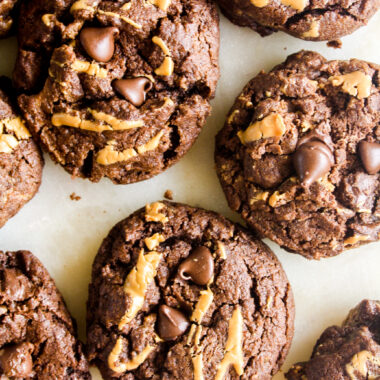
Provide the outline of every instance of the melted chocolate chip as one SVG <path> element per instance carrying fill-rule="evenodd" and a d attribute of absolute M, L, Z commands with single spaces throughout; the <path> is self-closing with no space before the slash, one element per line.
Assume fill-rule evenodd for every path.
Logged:
<path fill-rule="evenodd" d="M 365 141 L 361 141 L 359 144 L 359 154 L 362 161 L 364 167 L 368 174 L 373 175 L 380 171 L 380 144 L 378 143 L 369 142 Z"/>
<path fill-rule="evenodd" d="M 178 269 L 179 275 L 182 279 L 187 280 L 191 280 L 195 283 L 199 285 L 205 285 L 209 282 L 213 275 L 214 271 L 214 261 L 212 255 L 210 251 L 207 247 L 201 246 L 193 250 L 193 251 L 181 264 Z"/>
<path fill-rule="evenodd" d="M 158 334 L 162 339 L 166 341 L 173 340 L 184 334 L 189 326 L 189 322 L 185 315 L 180 311 L 162 304 L 159 308 L 158 317 Z"/>
<path fill-rule="evenodd" d="M 137 78 L 114 80 L 113 85 L 114 89 L 127 100 L 131 103 L 137 107 L 142 105 L 145 101 L 146 97 L 146 93 L 152 89 L 153 85 L 149 79 L 145 77 L 139 77 Z"/>
<path fill-rule="evenodd" d="M 334 158 L 332 152 L 326 144 L 318 140 L 310 140 L 299 146 L 293 157 L 293 161 L 294 165 L 302 184 L 305 186 L 309 186 L 317 180 L 321 178 L 328 173 L 334 163 Z"/>
<path fill-rule="evenodd" d="M 29 343 L 21 343 L 5 347 L 0 355 L 0 366 L 3 372 L 7 377 L 15 378 L 28 378 L 32 373 L 33 366 L 32 353 L 34 348 L 33 344 Z"/>
<path fill-rule="evenodd" d="M 118 33 L 118 29 L 116 27 L 112 27 L 98 28 L 89 27 L 83 29 L 80 34 L 80 40 L 83 47 L 89 56 L 99 62 L 108 62 L 112 57 L 114 53 L 115 47 L 115 37 Z"/>
<path fill-rule="evenodd" d="M 334 148 L 332 140 L 330 136 L 322 133 L 317 130 L 313 130 L 304 136 L 300 138 L 297 144 L 297 148 L 298 147 L 308 142 L 313 141 L 320 141 L 325 144 L 333 151 Z"/>

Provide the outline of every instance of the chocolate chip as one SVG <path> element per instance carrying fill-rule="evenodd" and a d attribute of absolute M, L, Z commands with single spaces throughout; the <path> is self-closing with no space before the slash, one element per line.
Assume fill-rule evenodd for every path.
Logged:
<path fill-rule="evenodd" d="M 173 340 L 184 334 L 189 326 L 189 322 L 184 314 L 178 310 L 172 308 L 162 304 L 159 308 L 158 317 L 158 335 L 166 341 Z"/>
<path fill-rule="evenodd" d="M 298 147 L 293 157 L 293 161 L 294 165 L 302 184 L 309 187 L 312 183 L 321 178 L 328 172 L 334 163 L 334 158 L 332 152 L 326 144 L 318 140 L 312 140 L 306 142 Z"/>
<path fill-rule="evenodd" d="M 368 174 L 376 174 L 380 169 L 380 144 L 378 143 L 369 142 L 365 141 L 361 141 L 359 144 L 359 154 L 362 161 L 364 167 Z"/>
<path fill-rule="evenodd" d="M 112 83 L 115 90 L 127 100 L 131 103 L 137 107 L 142 105 L 145 101 L 146 97 L 146 93 L 152 89 L 153 85 L 149 79 L 145 77 L 139 77 L 135 78 L 116 80 Z"/>
<path fill-rule="evenodd" d="M 298 147 L 310 141 L 320 141 L 325 144 L 333 151 L 334 148 L 332 140 L 330 136 L 322 133 L 317 130 L 313 130 L 304 136 L 300 138 L 297 144 L 297 148 Z"/>
<path fill-rule="evenodd" d="M 12 299 L 18 301 L 22 301 L 27 297 L 27 293 L 30 289 L 29 288 L 29 283 L 27 278 L 21 273 L 20 274 L 18 270 L 10 268 L 11 269 L 5 269 L 3 272 L 2 290 L 7 299 Z"/>
<path fill-rule="evenodd" d="M 214 269 L 214 261 L 212 255 L 210 251 L 207 247 L 201 246 L 193 250 L 193 251 L 181 264 L 178 269 L 179 275 L 182 279 L 187 280 L 191 280 L 195 283 L 199 285 L 205 285 L 209 282 L 213 275 Z"/>
<path fill-rule="evenodd" d="M 83 47 L 89 56 L 99 62 L 108 62 L 112 57 L 114 53 L 115 47 L 115 37 L 118 33 L 118 29 L 116 27 L 112 27 L 98 28 L 89 27 L 83 29 L 80 34 L 80 40 Z"/>
<path fill-rule="evenodd" d="M 34 348 L 33 344 L 29 343 L 21 343 L 5 347 L 0 355 L 0 366 L 3 373 L 8 377 L 15 378 L 25 378 L 29 377 L 32 373 L 33 366 L 32 353 Z"/>

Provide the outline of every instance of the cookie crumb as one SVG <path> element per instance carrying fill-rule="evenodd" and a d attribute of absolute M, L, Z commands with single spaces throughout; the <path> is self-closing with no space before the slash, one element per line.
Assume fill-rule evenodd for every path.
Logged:
<path fill-rule="evenodd" d="M 74 192 L 70 194 L 70 199 L 73 201 L 78 201 L 82 198 L 80 196 L 76 195 L 76 193 Z"/>
<path fill-rule="evenodd" d="M 173 200 L 173 191 L 168 189 L 168 190 L 165 191 L 164 196 L 165 198 L 169 200 Z"/>
<path fill-rule="evenodd" d="M 335 40 L 329 41 L 327 43 L 327 46 L 332 48 L 339 49 L 342 47 L 342 41 L 339 39 Z"/>

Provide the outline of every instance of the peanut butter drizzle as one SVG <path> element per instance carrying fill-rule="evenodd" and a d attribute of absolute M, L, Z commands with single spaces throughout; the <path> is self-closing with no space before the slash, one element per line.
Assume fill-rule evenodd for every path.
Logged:
<path fill-rule="evenodd" d="M 259 8 L 261 8 L 267 6 L 269 4 L 269 0 L 250 0 L 251 3 L 255 6 Z"/>
<path fill-rule="evenodd" d="M 164 223 L 168 222 L 168 218 L 162 213 L 160 211 L 166 207 L 164 203 L 158 202 L 153 202 L 155 203 L 147 204 L 146 207 L 145 220 L 148 222 L 160 222 L 164 224 Z"/>
<path fill-rule="evenodd" d="M 94 76 L 99 78 L 104 79 L 107 77 L 108 71 L 105 69 L 100 67 L 99 65 L 100 64 L 87 62 L 88 61 L 75 60 L 73 64 L 72 62 L 71 68 L 75 71 L 79 72 L 80 73 L 86 73 L 87 75 Z"/>
<path fill-rule="evenodd" d="M 155 71 L 156 74 L 160 76 L 169 76 L 173 74 L 174 70 L 174 63 L 172 59 L 170 50 L 169 49 L 165 43 L 160 37 L 155 36 L 152 38 L 152 42 L 159 46 L 164 54 L 165 56 L 164 60 L 160 67 L 158 67 Z"/>
<path fill-rule="evenodd" d="M 283 5 L 290 7 L 298 11 L 303 11 L 306 7 L 308 3 L 308 0 L 280 0 Z"/>
<path fill-rule="evenodd" d="M 146 245 L 149 250 L 153 250 L 157 247 L 158 247 L 160 243 L 165 241 L 165 239 L 163 235 L 158 233 L 156 233 L 152 236 L 144 239 L 145 246 Z"/>
<path fill-rule="evenodd" d="M 24 122 L 19 116 L 14 118 L 7 118 L 0 121 L 0 153 L 5 153 L 9 154 L 18 146 L 21 140 L 25 140 L 30 138 L 31 136 L 24 124 Z M 11 134 L 4 133 L 6 129 L 8 133 L 9 132 L 14 132 L 15 136 Z"/>
<path fill-rule="evenodd" d="M 317 20 L 313 20 L 310 25 L 310 27 L 308 31 L 304 32 L 302 36 L 308 38 L 314 38 L 319 37 L 320 33 L 319 32 L 320 28 L 320 24 Z"/>
<path fill-rule="evenodd" d="M 229 323 L 228 337 L 227 342 L 225 348 L 225 354 L 223 359 L 219 365 L 215 380 L 223 380 L 224 376 L 232 364 L 236 372 L 239 376 L 243 375 L 244 371 L 244 358 L 242 349 L 243 329 L 243 323 L 244 323 L 240 308 L 238 305 L 233 312 L 231 319 Z"/>
<path fill-rule="evenodd" d="M 360 71 L 356 71 L 347 74 L 335 76 L 330 77 L 329 80 L 333 86 L 342 86 L 342 90 L 347 93 L 360 99 L 369 97 L 371 92 L 372 80 L 370 76 Z"/>
<path fill-rule="evenodd" d="M 79 0 L 75 2 L 74 2 L 70 9 L 71 14 L 72 13 L 76 11 L 83 10 L 92 10 L 94 9 L 92 6 L 88 5 L 87 0 Z"/>
<path fill-rule="evenodd" d="M 309 1 L 305 0 L 280 0 L 283 5 L 290 7 L 298 11 L 301 11 L 305 9 Z M 270 0 L 250 0 L 251 4 L 259 8 L 261 8 L 267 6 L 270 2 Z"/>
<path fill-rule="evenodd" d="M 148 253 L 144 256 L 144 250 L 141 250 L 139 256 L 136 266 L 131 271 L 126 278 L 124 286 L 124 293 L 128 295 L 131 300 L 131 304 L 125 314 L 120 321 L 118 326 L 120 330 L 135 317 L 144 304 L 145 296 L 148 287 L 153 280 L 157 273 L 156 271 L 162 256 L 162 255 L 154 251 Z"/>
<path fill-rule="evenodd" d="M 119 337 L 116 342 L 111 352 L 108 357 L 108 364 L 110 369 L 117 373 L 121 373 L 133 370 L 139 367 L 147 358 L 150 354 L 155 348 L 155 345 L 148 345 L 138 354 L 134 354 L 132 359 L 127 361 L 116 364 L 119 359 L 121 353 L 123 349 L 123 338 Z M 156 316 L 153 314 L 147 316 L 144 320 L 143 326 L 150 325 L 152 320 Z M 156 334 L 155 339 L 156 342 L 160 341 L 160 339 Z"/>
<path fill-rule="evenodd" d="M 114 130 L 125 130 L 142 127 L 145 123 L 141 120 L 122 120 L 108 114 L 94 110 L 89 110 L 89 111 L 95 119 L 106 123 L 108 124 L 101 124 L 95 121 L 87 120 L 82 120 L 80 117 L 66 113 L 58 113 L 53 115 L 51 120 L 53 125 L 57 127 L 65 126 L 87 130 L 100 133 L 105 131 Z"/>
<path fill-rule="evenodd" d="M 98 10 L 98 13 L 101 14 L 112 17 L 115 17 L 120 19 L 137 29 L 141 29 L 142 27 L 142 25 L 141 25 L 127 17 L 114 12 L 110 12 L 106 11 Z"/>
<path fill-rule="evenodd" d="M 199 324 L 201 323 L 204 316 L 211 305 L 213 301 L 213 293 L 210 288 L 206 288 L 208 289 L 200 292 L 200 297 L 194 309 L 190 319 L 194 322 Z"/>
<path fill-rule="evenodd" d="M 375 374 L 370 373 L 370 369 L 368 367 L 367 363 L 370 362 L 375 365 L 380 367 L 380 358 L 375 356 L 369 351 L 361 351 L 353 356 L 350 363 L 346 364 L 346 371 L 352 380 L 357 380 L 360 378 L 354 373 L 357 372 L 362 376 L 369 380 L 374 380 L 379 377 L 379 373 Z"/>
<path fill-rule="evenodd" d="M 256 141 L 262 139 L 260 138 L 280 137 L 286 133 L 286 127 L 283 120 L 281 115 L 274 113 L 272 113 L 259 121 L 257 121 L 248 126 L 248 128 L 244 132 L 239 130 L 238 135 L 240 140 L 244 145 L 250 142 Z"/>
<path fill-rule="evenodd" d="M 147 0 L 153 5 L 154 5 L 159 8 L 163 11 L 167 11 L 167 10 L 171 4 L 171 0 Z"/>
<path fill-rule="evenodd" d="M 140 146 L 135 149 L 131 148 L 126 149 L 121 152 L 115 150 L 113 146 L 117 143 L 113 140 L 109 141 L 106 147 L 100 150 L 97 156 L 97 163 L 107 166 L 115 163 L 120 162 L 126 161 L 138 155 L 154 150 L 159 146 L 160 140 L 164 133 L 164 130 L 161 130 L 160 132 L 145 144 Z"/>

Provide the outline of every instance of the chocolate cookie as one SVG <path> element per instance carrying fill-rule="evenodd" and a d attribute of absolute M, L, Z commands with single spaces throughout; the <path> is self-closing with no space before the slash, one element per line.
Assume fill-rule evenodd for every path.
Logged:
<path fill-rule="evenodd" d="M 30 379 L 47 380 L 92 379 L 88 369 L 88 364 L 83 354 L 81 345 L 77 338 L 74 323 L 67 310 L 64 302 L 51 277 L 38 259 L 28 251 L 8 252 L 0 252 L 0 375 L 1 379 Z"/>
<path fill-rule="evenodd" d="M 329 0 L 322 2 L 302 0 L 217 0 L 224 14 L 234 23 L 241 26 L 248 26 L 263 36 L 269 35 L 275 31 L 280 30 L 299 38 L 306 40 L 321 41 L 334 40 L 351 33 L 360 27 L 367 24 L 368 21 L 380 7 L 380 0 L 359 0 L 337 1 Z"/>
<path fill-rule="evenodd" d="M 26 127 L 24 121 L 12 107 L 10 99 L 3 89 L 8 88 L 9 90 L 10 84 L 4 78 L 0 78 L 0 227 L 2 227 L 8 219 L 15 215 L 23 205 L 29 201 L 35 194 L 40 186 L 43 166 L 43 161 L 40 151 L 31 138 L 31 135 Z"/>
<path fill-rule="evenodd" d="M 349 314 L 347 320 L 343 323 L 342 327 L 334 326 L 326 329 L 318 341 L 315 347 L 311 358 L 308 362 L 298 363 L 293 366 L 286 375 L 286 378 L 290 380 L 301 380 L 305 379 L 312 380 L 355 380 L 380 379 L 380 302 L 364 300 L 354 309 Z"/>
<path fill-rule="evenodd" d="M 287 61 L 267 73 L 261 73 L 248 84 L 233 106 L 225 125 L 216 138 L 216 161 L 218 175 L 231 208 L 240 213 L 250 226 L 262 236 L 270 238 L 287 250 L 315 259 L 337 255 L 345 249 L 378 240 L 380 232 L 380 126 L 380 85 L 379 66 L 358 60 L 344 61 L 327 61 L 316 52 L 301 52 L 288 57 Z"/>
<path fill-rule="evenodd" d="M 236 379 L 269 379 L 279 368 L 286 357 L 293 334 L 294 304 L 290 286 L 280 264 L 267 246 L 255 239 L 246 231 L 217 214 L 184 205 L 167 202 L 157 202 L 146 206 L 115 226 L 104 241 L 94 262 L 91 284 L 89 288 L 88 314 L 87 318 L 89 359 L 99 367 L 104 378 L 168 380 L 179 379 L 211 380 Z"/>
<path fill-rule="evenodd" d="M 0 38 L 2 38 L 8 36 L 13 24 L 13 17 L 14 9 L 19 1 L 20 0 L 0 0 Z"/>
<path fill-rule="evenodd" d="M 78 1 L 44 0 L 27 0 L 22 4 L 19 33 L 19 50 L 14 77 L 15 85 L 27 94 L 20 96 L 19 102 L 31 131 L 55 161 L 59 163 L 72 175 L 99 181 L 104 175 L 116 183 L 129 183 L 146 179 L 161 172 L 173 164 L 188 151 L 200 132 L 210 111 L 209 101 L 214 95 L 218 78 L 219 22 L 216 6 L 209 0 L 142 0 L 118 1 L 82 0 Z"/>

